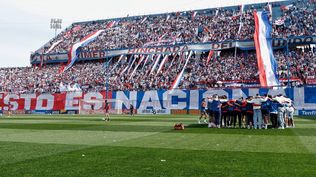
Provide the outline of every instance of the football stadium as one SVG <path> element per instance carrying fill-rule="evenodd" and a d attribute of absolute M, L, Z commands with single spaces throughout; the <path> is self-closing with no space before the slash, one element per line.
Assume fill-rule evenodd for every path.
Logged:
<path fill-rule="evenodd" d="M 30 177 L 55 176 L 65 177 L 94 176 L 125 176 L 129 177 L 164 176 L 206 176 L 276 176 L 311 177 L 316 175 L 316 0 L 289 0 L 245 3 L 241 2 L 231 6 L 220 6 L 169 12 L 90 20 L 72 21 L 71 25 L 61 28 L 62 19 L 51 19 L 50 26 L 57 33 L 48 41 L 44 41 L 24 59 L 29 61 L 29 66 L 8 67 L 0 65 L 0 177 Z"/>

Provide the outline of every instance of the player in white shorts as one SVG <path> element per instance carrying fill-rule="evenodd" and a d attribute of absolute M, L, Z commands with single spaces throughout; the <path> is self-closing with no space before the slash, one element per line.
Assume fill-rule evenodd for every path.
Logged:
<path fill-rule="evenodd" d="M 286 110 L 286 115 L 288 118 L 288 126 L 294 128 L 295 127 L 293 115 L 294 115 L 294 110 L 295 110 L 292 104 L 291 106 L 287 107 Z"/>

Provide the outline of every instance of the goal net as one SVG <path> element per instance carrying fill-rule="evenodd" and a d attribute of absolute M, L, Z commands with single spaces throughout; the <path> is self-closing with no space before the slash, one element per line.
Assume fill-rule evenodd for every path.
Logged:
<path fill-rule="evenodd" d="M 83 99 L 79 100 L 79 114 L 105 114 L 106 112 L 105 105 L 105 101 L 107 101 L 109 109 L 108 108 L 108 113 L 111 114 L 122 114 L 122 110 L 120 106 L 117 106 L 122 104 L 122 102 L 121 100 L 113 99 L 100 99 L 86 100 Z"/>

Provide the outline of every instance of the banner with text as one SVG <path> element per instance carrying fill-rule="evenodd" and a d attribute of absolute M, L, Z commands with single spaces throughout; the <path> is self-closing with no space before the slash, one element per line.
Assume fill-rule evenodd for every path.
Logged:
<path fill-rule="evenodd" d="M 208 97 L 214 94 L 225 95 L 229 98 L 235 98 L 246 97 L 250 95 L 253 96 L 257 94 L 261 95 L 266 94 L 274 95 L 281 94 L 287 95 L 289 98 L 293 99 L 295 108 L 299 110 L 316 110 L 316 87 L 299 87 L 295 88 L 277 89 L 256 88 L 234 89 L 222 89 L 200 90 L 175 90 L 131 91 L 114 91 L 109 93 L 108 99 L 120 100 L 114 103 L 114 109 L 120 109 L 124 110 L 129 109 L 131 104 L 139 111 L 143 111 L 143 113 L 147 113 L 154 110 L 158 113 L 169 113 L 169 110 L 196 110 L 200 108 L 202 98 Z M 9 109 L 9 105 L 11 110 L 23 110 L 27 111 L 34 110 L 41 110 L 43 111 L 48 110 L 52 111 L 79 110 L 80 99 L 88 102 L 95 99 L 105 99 L 105 92 L 90 92 L 86 93 L 78 92 L 68 92 L 70 93 L 52 94 L 4 94 L 0 94 L 0 108 L 5 111 Z M 101 105 L 95 105 L 94 108 L 101 108 Z M 95 102 L 95 104 L 103 104 L 100 102 Z"/>
<path fill-rule="evenodd" d="M 102 51 L 81 51 L 78 57 L 78 60 L 86 60 L 103 59 L 107 57 L 111 57 L 130 54 L 167 54 L 176 53 L 181 51 L 185 52 L 193 50 L 194 51 L 202 51 L 219 50 L 228 49 L 236 47 L 242 50 L 255 50 L 254 42 L 251 40 L 246 40 L 244 41 L 228 41 L 208 43 L 192 44 L 180 44 L 169 46 L 163 46 L 145 47 L 129 49 L 122 49 Z M 291 37 L 286 40 L 281 38 L 273 39 L 272 44 L 273 48 L 276 49 L 285 47 L 287 42 L 290 46 L 293 45 L 312 44 L 316 44 L 316 36 L 298 36 L 296 37 Z M 66 62 L 68 61 L 68 57 L 67 53 L 60 53 L 56 54 L 46 54 L 42 55 L 43 57 L 44 63 L 53 63 Z M 39 64 L 41 60 L 41 54 L 35 54 L 30 57 L 31 64 Z"/>

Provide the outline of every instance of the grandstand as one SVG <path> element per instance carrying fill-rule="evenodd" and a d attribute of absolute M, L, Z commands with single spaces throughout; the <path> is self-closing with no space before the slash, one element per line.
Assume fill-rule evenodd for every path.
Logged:
<path fill-rule="evenodd" d="M 315 176 L 316 154 L 316 95 L 316 0 L 291 0 L 234 6 L 203 9 L 89 21 L 75 22 L 31 53 L 29 67 L 0 68 L 0 176 L 129 176 L 306 176 Z"/>
<path fill-rule="evenodd" d="M 253 10 L 269 10 L 267 4 L 245 5 L 243 12 L 239 6 L 197 10 L 151 15 L 138 16 L 74 23 L 33 53 L 30 59 L 32 67 L 8 68 L 0 68 L 0 78 L 7 78 L 1 80 L 1 91 L 18 93 L 35 92 L 58 92 L 66 90 L 80 89 L 84 91 L 100 91 L 105 89 L 105 80 L 107 75 L 110 90 L 140 90 L 169 89 L 177 76 L 180 72 L 190 51 L 194 52 L 188 63 L 178 87 L 182 89 L 207 89 L 217 87 L 253 87 L 260 86 L 256 58 L 253 41 L 254 27 Z M 292 86 L 316 83 L 315 72 L 315 46 L 316 36 L 315 17 L 316 13 L 314 1 L 304 0 L 271 3 L 272 7 L 271 18 L 273 29 L 272 33 L 275 58 L 278 62 L 278 75 L 281 81 L 281 85 L 288 85 L 288 80 Z M 77 62 L 66 72 L 61 72 L 68 61 L 68 52 L 73 45 L 97 30 L 106 30 L 93 41 L 79 50 Z M 156 69 L 151 71 L 155 63 Z M 105 62 L 108 67 L 104 68 Z M 165 56 L 166 60 L 162 63 Z"/>

